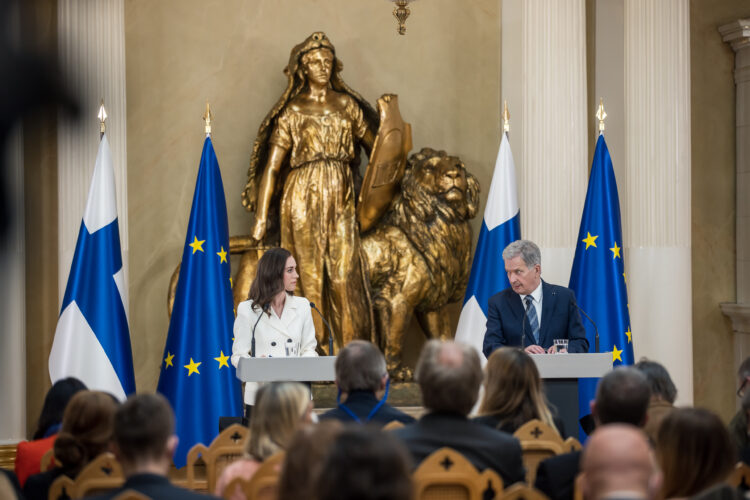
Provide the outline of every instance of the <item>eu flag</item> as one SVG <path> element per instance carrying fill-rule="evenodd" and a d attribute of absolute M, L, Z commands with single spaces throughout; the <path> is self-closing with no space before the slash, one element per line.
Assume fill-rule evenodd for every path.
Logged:
<path fill-rule="evenodd" d="M 173 460 L 178 468 L 185 466 L 187 453 L 192 446 L 199 442 L 208 445 L 218 433 L 219 416 L 241 415 L 241 394 L 234 367 L 230 363 L 234 314 L 230 277 L 228 221 L 223 187 L 219 167 L 210 137 L 206 137 L 204 144 L 184 247 L 179 277 L 157 390 L 169 400 L 176 414 L 176 432 L 179 437 L 179 443 Z"/>
<path fill-rule="evenodd" d="M 633 348 L 629 317 L 622 235 L 619 199 L 612 162 L 602 133 L 597 141 L 579 233 L 569 286 L 575 292 L 579 305 L 597 324 L 600 336 L 600 348 L 602 352 L 612 351 L 613 365 L 633 364 Z M 585 415 L 590 412 L 589 403 L 594 397 L 598 378 L 579 380 L 579 415 Z M 592 323 L 584 320 L 590 352 L 594 352 L 595 340 L 595 330 Z"/>

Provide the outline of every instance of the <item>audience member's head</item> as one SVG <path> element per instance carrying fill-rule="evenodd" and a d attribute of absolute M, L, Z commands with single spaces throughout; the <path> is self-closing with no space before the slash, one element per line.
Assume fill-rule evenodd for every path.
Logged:
<path fill-rule="evenodd" d="M 65 409 L 71 398 L 77 393 L 87 389 L 84 383 L 78 379 L 73 377 L 69 377 L 56 381 L 46 394 L 41 412 L 36 429 L 31 439 L 38 440 L 55 433 L 50 428 L 57 427 L 61 423 Z"/>
<path fill-rule="evenodd" d="M 175 420 L 173 411 L 167 400 L 161 394 L 140 394 L 131 396 L 118 410 L 115 416 L 114 443 L 115 453 L 122 465 L 125 475 L 131 475 L 141 470 L 147 470 L 158 471 L 164 475 L 168 472 L 173 454 L 177 444 L 177 438 L 174 434 Z"/>
<path fill-rule="evenodd" d="M 283 500 L 296 500 L 310 497 L 317 485 L 324 460 L 336 437 L 343 431 L 344 427 L 342 423 L 336 420 L 327 420 L 313 426 L 306 426 L 297 431 L 286 451 L 285 460 L 280 477 L 278 499 Z"/>
<path fill-rule="evenodd" d="M 85 390 L 77 393 L 71 399 L 64 412 L 61 430 L 54 444 L 54 455 L 62 464 L 68 474 L 74 476 L 89 462 L 108 449 L 112 439 L 114 417 L 118 404 L 110 395 L 103 392 Z"/>
<path fill-rule="evenodd" d="M 611 371 L 601 378 L 597 387 L 595 401 L 592 405 L 592 412 L 598 426 L 611 423 L 625 423 L 641 427 L 645 424 L 646 415 L 651 393 L 646 376 L 635 368 L 621 366 Z"/>
<path fill-rule="evenodd" d="M 249 426 L 250 434 L 245 446 L 245 453 L 258 461 L 262 461 L 278 452 L 286 449 L 296 431 L 303 425 L 311 422 L 312 405 L 308 388 L 300 383 L 292 382 L 273 382 L 260 387 L 256 395 L 255 405 L 252 412 Z"/>
<path fill-rule="evenodd" d="M 477 400 L 480 386 L 482 382 L 482 372 L 479 357 L 476 350 L 472 347 L 465 344 L 448 341 L 430 340 L 425 345 L 420 355 L 415 372 L 415 378 L 421 390 L 425 408 L 433 412 L 457 413 L 463 415 L 468 415 Z"/>
<path fill-rule="evenodd" d="M 515 429 L 532 419 L 539 419 L 554 428 L 554 423 L 542 389 L 542 384 L 538 370 L 532 358 L 520 349 L 505 347 L 496 350 L 491 354 L 485 367 L 485 387 L 484 396 L 478 412 L 481 415 L 492 415 L 497 416 L 504 427 Z"/>
<path fill-rule="evenodd" d="M 648 381 L 650 387 L 652 400 L 660 400 L 673 405 L 677 395 L 677 390 L 668 372 L 664 366 L 657 362 L 644 358 L 634 365 L 636 369 L 645 375 Z"/>
<path fill-rule="evenodd" d="M 735 461 L 735 450 L 727 430 L 718 416 L 708 410 L 695 408 L 679 408 L 667 415 L 659 429 L 656 449 L 658 461 L 664 477 L 662 493 L 663 498 L 686 497 L 694 495 L 716 484 L 724 481 L 732 471 Z"/>
<path fill-rule="evenodd" d="M 410 500 L 412 496 L 412 489 L 409 457 L 402 444 L 391 435 L 365 426 L 351 426 L 342 431 L 331 446 L 320 471 L 315 498 L 319 500 Z"/>
<path fill-rule="evenodd" d="M 339 351 L 335 364 L 336 382 L 341 391 L 347 393 L 357 390 L 375 392 L 384 388 L 387 377 L 386 363 L 383 355 L 375 345 L 369 342 L 361 340 L 356 340 L 351 342 Z"/>
<path fill-rule="evenodd" d="M 581 470 L 584 474 L 582 487 L 584 497 L 588 500 L 600 500 L 613 494 L 625 492 L 638 493 L 642 498 L 654 499 L 660 489 L 660 475 L 657 471 L 649 444 L 643 432 L 634 426 L 623 424 L 610 424 L 598 427 L 586 444 L 581 461 Z"/>

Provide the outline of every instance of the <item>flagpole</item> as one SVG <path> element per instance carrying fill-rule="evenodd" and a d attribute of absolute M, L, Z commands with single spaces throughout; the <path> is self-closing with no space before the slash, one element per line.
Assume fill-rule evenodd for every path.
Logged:
<path fill-rule="evenodd" d="M 603 100 L 604 99 L 600 98 L 600 102 L 597 111 L 595 115 L 599 120 L 599 135 L 602 135 L 604 133 L 605 127 L 604 121 L 608 114 L 604 111 Z"/>
<path fill-rule="evenodd" d="M 104 135 L 106 131 L 106 120 L 108 116 L 104 106 L 104 102 L 102 98 L 97 118 L 98 117 L 100 121 L 100 140 Z"/>
<path fill-rule="evenodd" d="M 505 100 L 504 103 L 504 110 L 502 115 L 503 119 L 503 132 L 509 135 L 510 126 L 509 123 L 510 118 L 510 114 L 508 109 L 507 100 Z"/>
<path fill-rule="evenodd" d="M 211 121 L 213 116 L 210 109 L 210 105 L 208 99 L 206 102 L 206 110 L 203 116 L 203 119 L 205 123 L 205 132 L 207 136 L 211 136 Z"/>

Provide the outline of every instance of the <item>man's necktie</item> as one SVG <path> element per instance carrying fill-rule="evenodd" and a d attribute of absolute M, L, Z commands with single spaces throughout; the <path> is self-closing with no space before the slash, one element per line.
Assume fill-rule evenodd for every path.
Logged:
<path fill-rule="evenodd" d="M 527 316 L 532 332 L 534 338 L 537 345 L 539 345 L 539 324 L 537 315 L 535 307 L 533 305 L 533 299 L 530 295 L 525 298 Z"/>

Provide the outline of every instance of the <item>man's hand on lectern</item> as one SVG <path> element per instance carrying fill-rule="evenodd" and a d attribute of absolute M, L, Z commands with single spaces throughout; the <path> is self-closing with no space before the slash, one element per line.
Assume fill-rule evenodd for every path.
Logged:
<path fill-rule="evenodd" d="M 545 349 L 538 345 L 529 345 L 524 349 L 526 353 L 531 354 L 545 354 Z"/>

